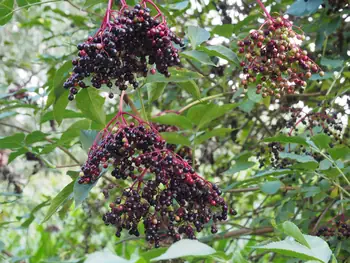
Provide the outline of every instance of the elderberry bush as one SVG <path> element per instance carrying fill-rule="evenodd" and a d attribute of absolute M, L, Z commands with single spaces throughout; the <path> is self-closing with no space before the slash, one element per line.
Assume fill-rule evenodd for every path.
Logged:
<path fill-rule="evenodd" d="M 122 123 L 118 122 L 112 130 L 105 129 L 100 138 L 91 148 L 87 161 L 82 168 L 82 174 L 78 183 L 88 184 L 95 182 L 99 177 L 101 171 L 110 165 L 113 169 L 111 175 L 118 181 L 122 180 L 131 185 L 123 190 L 121 196 L 113 197 L 113 202 L 109 204 L 111 210 L 103 216 L 103 221 L 108 225 L 116 226 L 116 236 L 120 237 L 122 230 L 127 230 L 130 235 L 140 236 L 138 225 L 143 222 L 145 238 L 156 247 L 160 247 L 160 242 L 176 241 L 184 237 L 195 239 L 195 233 L 203 230 L 205 225 L 212 220 L 211 232 L 216 234 L 217 230 L 215 223 L 227 219 L 228 207 L 221 195 L 221 190 L 215 185 L 198 175 L 188 162 L 168 148 L 165 141 L 156 129 L 139 119 L 138 124 L 133 123 L 127 124 L 124 119 Z M 108 192 L 104 191 L 105 196 L 112 196 Z"/>
<path fill-rule="evenodd" d="M 248 37 L 241 41 L 238 41 L 239 53 L 244 57 L 240 64 L 243 69 L 243 78 L 241 83 L 246 89 L 251 84 L 255 85 L 257 94 L 262 94 L 263 97 L 274 96 L 278 99 L 285 94 L 293 94 L 297 92 L 302 93 L 307 84 L 306 81 L 311 77 L 313 73 L 319 73 L 320 77 L 324 75 L 316 63 L 311 60 L 308 56 L 307 51 L 300 49 L 300 42 L 305 39 L 304 35 L 294 32 L 292 23 L 283 17 L 271 18 L 267 19 L 260 29 L 252 31 Z"/>
<path fill-rule="evenodd" d="M 114 85 L 121 90 L 126 90 L 130 84 L 135 88 L 139 87 L 138 76 L 147 76 L 149 70 L 154 75 L 156 70 L 165 76 L 171 77 L 167 68 L 181 64 L 177 48 L 172 44 L 175 43 L 184 47 L 183 41 L 172 32 L 168 27 L 165 21 L 160 22 L 159 20 L 151 16 L 149 7 L 143 8 L 138 3 L 134 8 L 126 9 L 117 13 L 116 17 L 110 21 L 105 21 L 95 35 L 90 37 L 83 43 L 77 45 L 78 55 L 72 62 L 73 66 L 73 72 L 64 84 L 65 89 L 70 89 L 69 100 L 73 100 L 79 88 L 85 88 L 90 85 L 85 78 L 91 78 L 91 84 L 94 88 L 99 89 L 104 85 L 111 89 Z M 113 93 L 111 90 L 109 98 L 113 98 Z M 152 66 L 150 70 L 148 66 L 149 65 L 155 65 L 155 68 Z"/>
<path fill-rule="evenodd" d="M 350 238 L 350 227 L 349 220 L 345 220 L 343 217 L 341 220 L 333 220 L 330 222 L 328 222 L 327 226 L 323 226 L 319 228 L 316 234 L 317 236 L 321 236 L 328 240 L 332 238 L 334 238 L 340 241 L 342 240 L 346 240 Z"/>

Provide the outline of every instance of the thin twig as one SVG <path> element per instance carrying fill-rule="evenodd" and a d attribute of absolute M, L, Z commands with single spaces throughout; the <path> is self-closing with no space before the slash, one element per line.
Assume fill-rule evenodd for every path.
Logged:
<path fill-rule="evenodd" d="M 330 202 L 327 207 L 326 207 L 318 218 L 318 219 L 314 226 L 312 230 L 312 234 L 315 234 L 318 227 L 323 218 L 326 214 L 328 211 L 333 205 L 336 201 L 335 199 L 334 201 Z"/>
<path fill-rule="evenodd" d="M 140 117 L 140 112 L 139 114 L 138 110 L 133 102 L 127 94 L 125 94 L 124 99 L 125 103 L 130 106 L 130 107 L 135 115 Z"/>

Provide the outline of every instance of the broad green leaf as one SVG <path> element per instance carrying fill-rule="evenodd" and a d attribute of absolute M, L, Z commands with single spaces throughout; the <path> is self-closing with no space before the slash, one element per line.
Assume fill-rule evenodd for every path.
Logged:
<path fill-rule="evenodd" d="M 87 197 L 92 188 L 97 184 L 98 180 L 101 176 L 107 172 L 107 169 L 103 169 L 100 174 L 98 178 L 94 183 L 90 184 L 79 184 L 78 181 L 79 181 L 79 177 L 75 180 L 74 184 L 73 193 L 75 205 L 75 209 L 76 208 L 82 204 L 82 203 Z"/>
<path fill-rule="evenodd" d="M 87 89 L 83 89 L 77 94 L 76 99 L 76 104 L 77 106 L 85 116 L 94 121 L 100 124 L 104 125 L 106 120 L 105 114 L 104 107 L 103 107 L 105 99 L 99 95 L 99 91 L 95 89 L 91 88 L 85 88 Z"/>
<path fill-rule="evenodd" d="M 293 143 L 300 144 L 306 146 L 308 146 L 308 144 L 304 138 L 299 136 L 289 136 L 282 134 L 272 137 L 263 139 L 264 142 L 274 142 L 289 143 Z"/>
<path fill-rule="evenodd" d="M 216 45 L 214 46 L 209 46 L 201 47 L 200 50 L 202 50 L 211 56 L 216 56 L 225 59 L 230 62 L 238 65 L 240 62 L 236 54 L 230 49 L 224 46 L 220 45 Z"/>
<path fill-rule="evenodd" d="M 0 26 L 3 25 L 4 25 L 10 21 L 13 15 L 14 4 L 14 0 L 2 0 L 0 3 Z"/>
<path fill-rule="evenodd" d="M 87 255 L 85 260 L 84 263 L 130 263 L 134 262 L 134 260 L 130 261 L 120 257 L 110 252 L 106 251 L 98 251 Z"/>
<path fill-rule="evenodd" d="M 237 106 L 237 104 L 229 104 L 221 105 L 219 106 L 214 104 L 210 104 L 211 106 L 212 107 L 208 107 L 204 115 L 202 111 L 202 117 L 198 125 L 198 129 L 202 128 L 203 127 L 207 124 L 216 119 L 226 114 L 227 113 L 232 113 L 232 109 L 236 108 Z"/>
<path fill-rule="evenodd" d="M 183 10 L 187 9 L 187 8 L 189 5 L 189 1 L 187 0 L 179 2 L 178 2 L 171 4 L 166 4 L 166 6 L 168 9 L 175 10 Z"/>
<path fill-rule="evenodd" d="M 241 171 L 246 170 L 254 166 L 255 164 L 254 162 L 246 161 L 236 160 L 235 164 L 229 169 L 223 173 L 225 174 L 223 175 L 232 175 L 236 173 Z"/>
<path fill-rule="evenodd" d="M 254 21 L 256 24 L 258 18 L 260 18 L 260 14 L 252 14 L 251 12 L 251 14 L 242 20 L 237 23 L 233 24 L 227 24 L 219 25 L 215 26 L 211 32 L 214 34 L 217 34 L 223 36 L 227 38 L 231 38 L 233 34 L 236 34 L 243 30 L 245 30 L 247 25 L 250 25 L 252 22 L 254 25 Z"/>
<path fill-rule="evenodd" d="M 87 152 L 89 152 L 90 148 L 95 140 L 96 136 L 98 135 L 99 131 L 93 130 L 81 130 L 80 133 L 80 141 L 82 145 L 82 148 Z"/>
<path fill-rule="evenodd" d="M 90 123 L 88 120 L 84 119 L 82 120 L 80 120 L 72 124 L 62 135 L 59 141 L 60 144 L 69 143 L 75 138 L 80 136 L 80 131 L 88 129 L 90 125 Z"/>
<path fill-rule="evenodd" d="M 204 65 L 207 65 L 216 66 L 216 65 L 211 59 L 209 55 L 204 52 L 195 50 L 190 50 L 192 51 L 186 51 L 181 53 L 182 57 L 188 58 L 188 59 L 197 61 Z"/>
<path fill-rule="evenodd" d="M 16 150 L 11 152 L 8 159 L 8 164 L 10 163 L 18 157 L 26 153 L 27 151 L 28 153 L 28 149 L 25 147 L 21 147 L 23 148 L 20 148 Z"/>
<path fill-rule="evenodd" d="M 318 148 L 323 149 L 328 149 L 329 147 L 329 143 L 331 142 L 331 138 L 327 135 L 323 133 L 319 134 L 312 136 L 311 140 L 313 141 Z"/>
<path fill-rule="evenodd" d="M 332 162 L 328 161 L 330 160 L 325 159 L 321 161 L 319 165 L 319 169 L 322 170 L 327 170 L 331 168 L 332 166 Z"/>
<path fill-rule="evenodd" d="M 25 134 L 23 133 L 16 133 L 16 134 L 6 137 L 0 138 L 0 149 L 14 149 L 19 148 L 23 146 L 23 142 L 25 137 Z"/>
<path fill-rule="evenodd" d="M 0 120 L 2 119 L 6 119 L 5 118 L 14 116 L 18 114 L 17 112 L 13 112 L 7 111 L 9 112 L 4 112 L 0 114 Z"/>
<path fill-rule="evenodd" d="M 257 94 L 256 92 L 256 88 L 254 87 L 249 87 L 248 90 L 247 94 L 249 99 L 254 102 L 257 103 L 261 102 L 263 100 L 261 92 L 260 94 Z"/>
<path fill-rule="evenodd" d="M 88 8 L 89 7 L 91 7 L 97 4 L 104 3 L 106 2 L 103 0 L 86 0 L 84 6 Z"/>
<path fill-rule="evenodd" d="M 226 135 L 233 130 L 230 128 L 216 128 L 215 130 L 209 131 L 202 135 L 198 136 L 194 139 L 194 144 L 198 145 L 209 139 L 213 137 L 222 137 Z"/>
<path fill-rule="evenodd" d="M 153 259 L 151 261 L 169 260 L 172 259 L 184 257 L 189 256 L 195 257 L 198 256 L 206 256 L 216 253 L 215 249 L 214 249 L 207 245 L 196 240 L 183 239 L 179 241 L 178 241 L 170 246 L 166 252 L 160 256 Z"/>
<path fill-rule="evenodd" d="M 338 68 L 342 66 L 344 62 L 343 60 L 339 59 L 331 59 L 323 57 L 322 56 L 320 64 L 327 67 L 332 68 Z"/>
<path fill-rule="evenodd" d="M 152 75 L 153 74 L 148 74 L 146 81 L 147 83 L 158 82 L 166 82 L 164 83 L 173 82 L 186 82 L 190 80 L 197 79 L 203 77 L 202 75 L 196 72 L 191 71 L 184 68 L 169 68 L 169 73 L 170 71 L 171 75 L 168 79 L 163 75 L 157 72 L 156 74 Z"/>
<path fill-rule="evenodd" d="M 66 200 L 72 197 L 73 190 L 74 184 L 75 182 L 73 181 L 67 185 L 62 191 L 57 194 L 55 198 L 51 201 L 51 204 L 42 222 L 43 223 L 50 219 L 50 218 L 59 208 Z"/>
<path fill-rule="evenodd" d="M 283 229 L 285 234 L 292 237 L 297 241 L 303 245 L 311 249 L 311 248 L 304 236 L 298 227 L 293 223 L 289 221 L 287 221 L 283 223 Z"/>
<path fill-rule="evenodd" d="M 210 33 L 204 29 L 200 27 L 196 26 L 188 26 L 186 31 L 186 35 L 189 39 L 191 43 L 192 47 L 192 49 L 194 49 L 199 45 L 210 38 Z"/>
<path fill-rule="evenodd" d="M 187 93 L 191 94 L 194 98 L 195 99 L 199 99 L 201 96 L 199 88 L 195 81 L 191 80 L 190 81 L 184 82 L 178 82 L 177 84 L 180 88 L 184 89 Z"/>
<path fill-rule="evenodd" d="M 281 188 L 282 184 L 279 180 L 275 180 L 277 181 L 270 181 L 266 182 L 261 185 L 260 186 L 261 191 L 262 191 L 267 194 L 275 194 Z"/>
<path fill-rule="evenodd" d="M 297 0 L 288 8 L 287 13 L 295 16 L 299 16 L 310 15 L 316 12 L 321 4 L 323 3 L 323 0 L 304 1 L 305 0 Z"/>
<path fill-rule="evenodd" d="M 312 156 L 308 155 L 300 155 L 292 153 L 280 152 L 279 155 L 280 158 L 286 158 L 290 159 L 295 160 L 298 162 L 303 163 L 313 162 L 317 163 L 315 159 Z"/>
<path fill-rule="evenodd" d="M 27 135 L 25 139 L 25 143 L 28 145 L 38 142 L 46 140 L 44 139 L 50 134 L 44 133 L 42 132 L 38 130 L 39 131 L 35 131 Z"/>
<path fill-rule="evenodd" d="M 177 144 L 187 146 L 191 146 L 191 142 L 189 141 L 188 137 L 186 137 L 178 133 L 174 132 L 162 132 L 161 135 L 166 141 L 168 143 L 173 144 Z"/>
<path fill-rule="evenodd" d="M 322 80 L 334 78 L 334 76 L 333 72 L 325 72 L 325 75 L 321 77 L 319 74 L 312 74 L 311 78 L 308 80 Z"/>
<path fill-rule="evenodd" d="M 82 113 L 76 112 L 75 111 L 66 109 L 63 113 L 63 119 L 72 118 L 82 118 L 85 116 Z M 43 123 L 52 120 L 54 120 L 54 115 L 53 111 L 48 111 L 42 116 L 40 122 Z"/>
<path fill-rule="evenodd" d="M 286 238 L 285 240 L 277 242 L 273 242 L 263 246 L 257 247 L 258 250 L 273 252 L 286 256 L 295 257 L 302 260 L 314 260 L 326 263 L 329 261 L 332 253 L 327 243 L 323 239 L 314 236 L 304 235 L 307 242 L 310 245 L 311 249 L 289 238 Z"/>
<path fill-rule="evenodd" d="M 187 113 L 187 118 L 191 120 L 192 122 L 193 123 L 198 125 L 200 122 L 203 116 L 204 115 L 202 114 L 211 108 L 213 104 L 199 104 L 190 108 Z"/>
<path fill-rule="evenodd" d="M 30 213 L 30 215 L 28 219 L 24 221 L 21 225 L 22 228 L 28 228 L 30 225 L 35 219 L 35 213 L 41 209 L 42 208 L 46 206 L 50 205 L 50 201 L 48 200 L 46 201 L 45 201 L 33 208 L 33 209 Z"/>
<path fill-rule="evenodd" d="M 69 75 L 69 73 L 72 69 L 72 62 L 68 60 L 59 68 L 58 68 L 56 72 L 52 83 L 53 87 L 52 87 L 54 92 L 55 98 L 55 102 L 65 93 L 66 89 L 63 88 L 63 84 L 68 77 Z M 66 100 L 68 100 L 67 97 Z"/>
<path fill-rule="evenodd" d="M 148 98 L 149 102 L 152 102 L 158 99 L 163 93 L 166 86 L 166 83 L 162 82 L 160 83 L 153 83 L 147 88 L 148 94 Z"/>
<path fill-rule="evenodd" d="M 171 125 L 182 128 L 183 129 L 190 129 L 193 127 L 191 121 L 187 118 L 184 116 L 172 113 L 167 114 L 163 115 L 153 118 L 152 119 L 153 122 L 162 124 Z"/>
<path fill-rule="evenodd" d="M 245 112 L 248 113 L 249 113 L 254 109 L 255 103 L 255 102 L 249 99 L 244 100 L 241 104 L 240 102 L 239 109 L 240 109 Z"/>
<path fill-rule="evenodd" d="M 55 102 L 53 106 L 53 112 L 54 118 L 57 122 L 60 125 L 63 119 L 65 110 L 69 102 L 67 97 L 69 93 L 69 91 L 68 90 L 64 90 L 64 92 Z"/>
<path fill-rule="evenodd" d="M 342 145 L 343 146 L 337 146 L 333 148 L 327 150 L 330 155 L 334 160 L 343 159 L 347 159 L 347 158 L 350 154 L 350 148 L 346 146 Z"/>

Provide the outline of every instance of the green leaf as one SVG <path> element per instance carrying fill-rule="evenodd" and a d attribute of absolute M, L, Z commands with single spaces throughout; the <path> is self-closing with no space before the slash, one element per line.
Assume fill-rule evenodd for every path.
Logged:
<path fill-rule="evenodd" d="M 166 86 L 166 83 L 162 82 L 160 83 L 152 83 L 147 89 L 148 93 L 149 103 L 150 103 L 158 99 L 163 93 Z"/>
<path fill-rule="evenodd" d="M 8 118 L 6 117 L 11 117 L 17 115 L 17 112 L 11 112 L 7 111 L 9 112 L 4 112 L 0 114 L 0 120 L 3 119 Z"/>
<path fill-rule="evenodd" d="M 191 146 L 191 142 L 189 141 L 188 137 L 186 137 L 175 132 L 162 132 L 161 135 L 167 142 L 171 144 L 175 144 L 187 146 Z"/>
<path fill-rule="evenodd" d="M 249 99 L 244 100 L 241 104 L 240 102 L 239 109 L 240 109 L 245 112 L 248 113 L 249 113 L 254 109 L 255 103 L 255 102 Z"/>
<path fill-rule="evenodd" d="M 27 135 L 25 139 L 25 143 L 28 145 L 38 142 L 46 140 L 45 139 L 49 134 L 44 133 L 38 130 L 39 131 L 35 131 Z"/>
<path fill-rule="evenodd" d="M 104 3 L 104 0 L 86 0 L 84 5 L 86 8 L 91 7 L 97 4 Z"/>
<path fill-rule="evenodd" d="M 262 99 L 262 95 L 261 93 L 259 94 L 256 93 L 256 88 L 254 87 L 248 87 L 248 91 L 247 94 L 249 99 L 254 102 L 257 103 L 261 102 L 263 98 Z"/>
<path fill-rule="evenodd" d="M 312 162 L 316 162 L 316 161 L 312 156 L 308 155 L 300 155 L 292 153 L 280 152 L 279 155 L 280 158 L 286 158 L 290 159 L 295 160 L 298 162 L 303 163 Z"/>
<path fill-rule="evenodd" d="M 22 147 L 15 151 L 12 151 L 9 156 L 8 163 L 8 164 L 10 163 L 18 157 L 26 153 L 27 151 L 28 153 L 28 149 L 24 147 Z"/>
<path fill-rule="evenodd" d="M 2 0 L 0 4 L 0 25 L 4 25 L 10 21 L 13 15 L 14 4 L 14 0 Z"/>
<path fill-rule="evenodd" d="M 194 98 L 195 99 L 199 99 L 201 96 L 199 88 L 195 81 L 191 80 L 190 81 L 182 82 L 178 82 L 177 84 L 180 88 L 184 89 L 187 93 L 191 94 Z"/>
<path fill-rule="evenodd" d="M 60 125 L 63 119 L 65 110 L 69 102 L 67 98 L 69 92 L 68 90 L 64 90 L 64 92 L 56 101 L 53 106 L 53 112 L 54 118 L 57 122 L 59 126 Z"/>
<path fill-rule="evenodd" d="M 30 225 L 35 219 L 35 213 L 41 209 L 42 208 L 49 205 L 50 203 L 50 201 L 48 200 L 46 201 L 45 201 L 33 208 L 33 209 L 30 213 L 30 215 L 28 219 L 24 221 L 21 225 L 22 228 L 28 228 Z"/>
<path fill-rule="evenodd" d="M 82 148 L 87 152 L 89 152 L 90 148 L 95 140 L 96 136 L 98 135 L 99 131 L 95 130 L 81 130 L 80 133 L 80 141 L 82 145 Z"/>
<path fill-rule="evenodd" d="M 23 146 L 23 142 L 25 137 L 24 133 L 17 133 L 11 136 L 0 138 L 0 149 L 14 149 L 19 148 Z"/>
<path fill-rule="evenodd" d="M 191 122 L 198 125 L 200 122 L 203 116 L 203 113 L 207 111 L 211 106 L 211 104 L 199 104 L 190 108 L 187 113 L 187 118 L 191 120 Z"/>
<path fill-rule="evenodd" d="M 89 128 L 90 124 L 91 123 L 87 120 L 83 119 L 84 120 L 80 120 L 72 124 L 62 135 L 59 141 L 60 144 L 69 143 L 74 139 L 79 136 L 80 136 L 80 131 L 85 129 L 85 130 Z"/>
<path fill-rule="evenodd" d="M 202 135 L 198 136 L 194 139 L 194 144 L 198 145 L 209 139 L 213 137 L 222 137 L 226 135 L 233 130 L 230 128 L 216 128 L 215 130 L 209 131 Z"/>
<path fill-rule="evenodd" d="M 105 125 L 105 112 L 103 107 L 105 99 L 99 95 L 99 91 L 93 88 L 85 88 L 87 89 L 83 89 L 77 94 L 76 99 L 76 104 L 77 106 L 85 116 L 94 121 L 100 124 Z"/>
<path fill-rule="evenodd" d="M 344 62 L 343 60 L 337 59 L 330 59 L 323 57 L 322 56 L 320 63 L 321 65 L 334 69 L 341 67 L 342 67 L 342 66 Z"/>
<path fill-rule="evenodd" d="M 50 219 L 50 218 L 59 208 L 66 200 L 72 197 L 73 190 L 74 184 L 75 182 L 73 181 L 67 185 L 62 191 L 57 194 L 55 198 L 51 201 L 51 204 L 42 222 L 43 223 Z"/>
<path fill-rule="evenodd" d="M 210 38 L 210 33 L 204 29 L 200 27 L 196 26 L 188 26 L 186 31 L 186 35 L 189 39 L 191 43 L 192 47 L 192 49 L 194 49 L 199 45 Z"/>
<path fill-rule="evenodd" d="M 66 109 L 65 111 L 64 109 L 63 115 L 62 113 L 63 119 L 74 118 L 82 118 L 85 116 L 82 113 L 76 112 L 75 111 Z M 54 115 L 53 111 L 48 111 L 42 116 L 40 122 L 43 123 L 48 122 L 46 121 L 54 120 Z"/>
<path fill-rule="evenodd" d="M 0 252 L 4 250 L 5 246 L 5 243 L 4 242 L 0 240 Z"/>
<path fill-rule="evenodd" d="M 288 136 L 283 134 L 279 134 L 279 135 L 272 137 L 263 139 L 263 142 L 273 142 L 290 143 L 294 143 L 306 146 L 308 146 L 308 144 L 304 138 L 299 136 Z"/>
<path fill-rule="evenodd" d="M 189 256 L 195 257 L 198 256 L 206 256 L 216 253 L 215 249 L 214 249 L 207 245 L 196 240 L 183 239 L 179 241 L 178 241 L 170 246 L 166 252 L 160 256 L 153 259 L 151 261 L 169 260 L 172 259 L 184 257 Z"/>
<path fill-rule="evenodd" d="M 186 51 L 181 53 L 182 57 L 183 57 L 187 58 L 191 60 L 192 59 L 201 63 L 205 65 L 217 66 L 213 62 L 209 56 L 209 55 L 204 52 L 195 50 L 190 50 L 192 51 Z"/>
<path fill-rule="evenodd" d="M 266 182 L 261 185 L 260 186 L 261 191 L 262 191 L 267 194 L 275 194 L 281 188 L 282 184 L 279 180 L 275 180 L 277 181 L 270 181 Z"/>
<path fill-rule="evenodd" d="M 297 241 L 303 245 L 311 249 L 311 248 L 304 236 L 298 227 L 293 223 L 289 221 L 287 221 L 283 223 L 283 229 L 285 234 L 292 237 Z"/>
<path fill-rule="evenodd" d="M 178 2 L 171 4 L 166 4 L 166 6 L 168 9 L 175 10 L 179 10 L 179 11 L 187 9 L 187 8 L 189 5 L 189 1 L 187 0 L 179 2 Z"/>
<path fill-rule="evenodd" d="M 209 104 L 204 115 L 202 111 L 202 117 L 199 123 L 198 124 L 198 129 L 202 128 L 203 127 L 207 124 L 216 119 L 226 114 L 231 112 L 231 110 L 237 107 L 237 104 L 227 104 L 218 106 L 218 105 L 213 104 Z"/>
<path fill-rule="evenodd" d="M 343 159 L 347 159 L 347 158 L 350 154 L 350 148 L 346 146 L 338 146 L 327 150 L 330 155 L 334 160 Z"/>
<path fill-rule="evenodd" d="M 331 138 L 327 135 L 323 133 L 321 134 L 319 134 L 312 136 L 311 140 L 313 141 L 318 148 L 323 149 L 328 149 L 329 147 L 329 143 L 331 142 Z"/>
<path fill-rule="evenodd" d="M 75 180 L 74 184 L 73 193 L 74 197 L 75 205 L 76 208 L 82 204 L 82 203 L 87 197 L 92 188 L 97 184 L 98 180 L 98 178 L 94 183 L 90 184 L 80 184 L 78 183 L 79 177 Z M 107 169 L 104 169 L 100 174 L 99 178 L 105 173 L 107 172 Z"/>
<path fill-rule="evenodd" d="M 321 4 L 323 3 L 323 0 L 315 0 L 311 1 L 297 0 L 288 8 L 287 13 L 291 15 L 298 16 L 310 15 L 316 12 Z"/>
<path fill-rule="evenodd" d="M 216 56 L 225 59 L 230 62 L 236 64 L 237 66 L 240 62 L 236 54 L 230 49 L 224 46 L 220 45 L 214 45 L 216 46 L 211 46 L 201 47 L 200 50 L 202 50 L 211 56 Z"/>
<path fill-rule="evenodd" d="M 55 102 L 57 102 L 57 101 L 67 90 L 63 88 L 63 84 L 68 77 L 69 75 L 69 73 L 72 69 L 72 62 L 68 60 L 59 68 L 57 70 L 54 77 L 52 84 L 54 86 L 52 86 L 55 97 Z M 66 100 L 68 100 L 67 97 Z"/>
<path fill-rule="evenodd" d="M 157 72 L 156 74 L 148 74 L 146 81 L 147 83 L 158 82 L 166 82 L 164 83 L 173 82 L 186 82 L 190 80 L 197 79 L 203 77 L 202 75 L 196 72 L 191 71 L 184 68 L 169 68 L 169 73 L 170 71 L 171 75 L 168 79 L 163 75 Z"/>
<path fill-rule="evenodd" d="M 258 251 L 259 250 L 278 253 L 283 255 L 297 258 L 303 260 L 315 260 L 326 263 L 329 261 L 332 253 L 328 245 L 325 241 L 318 237 L 306 235 L 304 235 L 307 242 L 310 245 L 311 249 L 295 241 L 288 238 L 282 241 L 277 242 L 273 242 L 263 246 L 257 247 Z"/>
<path fill-rule="evenodd" d="M 177 114 L 171 113 L 157 117 L 153 118 L 152 117 L 152 121 L 156 123 L 164 124 L 169 125 L 173 125 L 177 127 L 179 127 L 183 129 L 190 129 L 193 127 L 191 121 L 187 118 L 183 116 Z"/>

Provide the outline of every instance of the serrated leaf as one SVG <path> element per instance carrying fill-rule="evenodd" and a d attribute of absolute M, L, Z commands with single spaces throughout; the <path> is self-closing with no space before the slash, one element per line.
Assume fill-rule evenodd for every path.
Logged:
<path fill-rule="evenodd" d="M 303 245 L 311 249 L 311 248 L 304 236 L 298 227 L 293 223 L 289 221 L 287 221 L 283 223 L 283 229 L 285 234 L 292 237 L 297 241 Z"/>
<path fill-rule="evenodd" d="M 275 194 L 281 188 L 282 184 L 279 180 L 275 180 L 277 181 L 270 181 L 266 182 L 261 185 L 260 186 L 261 191 L 262 191 L 267 194 Z"/>
<path fill-rule="evenodd" d="M 204 52 L 196 50 L 192 50 L 190 51 L 186 51 L 181 53 L 182 57 L 183 57 L 187 58 L 191 60 L 192 59 L 201 63 L 202 64 L 207 65 L 216 66 L 216 64 L 214 64 L 209 55 Z"/>
<path fill-rule="evenodd" d="M 99 94 L 98 90 L 91 88 L 85 88 L 87 89 L 83 89 L 77 94 L 76 98 L 76 102 L 77 108 L 79 108 L 84 115 L 90 119 L 100 124 L 105 125 L 106 118 L 105 115 L 104 107 L 103 107 L 105 99 L 99 95 Z"/>
<path fill-rule="evenodd" d="M 191 143 L 188 138 L 178 133 L 174 132 L 162 132 L 161 135 L 166 141 L 167 143 L 174 144 L 182 145 L 191 147 Z"/>
<path fill-rule="evenodd" d="M 315 159 L 312 156 L 308 155 L 300 155 L 292 153 L 280 152 L 279 155 L 280 158 L 286 158 L 290 159 L 295 160 L 298 162 L 303 163 L 313 162 L 317 163 Z"/>
<path fill-rule="evenodd" d="M 323 149 L 328 149 L 329 147 L 329 143 L 331 142 L 331 138 L 327 135 L 323 133 L 319 134 L 312 136 L 311 140 L 313 141 L 318 148 Z"/>
<path fill-rule="evenodd" d="M 193 49 L 194 49 L 199 45 L 210 38 L 210 33 L 206 30 L 200 27 L 196 26 L 188 26 L 186 30 L 186 35 L 189 39 L 191 43 Z"/>
<path fill-rule="evenodd" d="M 212 104 L 199 104 L 190 108 L 187 113 L 186 117 L 192 121 L 192 123 L 193 123 L 198 125 L 201 120 L 203 116 L 203 112 L 205 112 L 210 108 Z"/>
<path fill-rule="evenodd" d="M 95 130 L 81 130 L 80 133 L 80 141 L 82 145 L 82 148 L 87 152 L 89 152 L 90 148 L 95 140 L 96 136 L 98 135 L 99 131 Z"/>
<path fill-rule="evenodd" d="M 202 78 L 203 76 L 200 74 L 196 72 L 188 70 L 184 68 L 169 68 L 169 73 L 170 71 L 171 75 L 168 79 L 163 75 L 157 72 L 156 74 L 148 74 L 146 81 L 147 83 L 158 82 L 166 82 L 164 83 L 173 82 L 185 82 L 190 80 Z"/>
<path fill-rule="evenodd" d="M 33 131 L 33 132 L 27 135 L 25 139 L 25 143 L 28 145 L 38 142 L 46 140 L 45 139 L 49 134 L 44 133 L 40 131 Z"/>
<path fill-rule="evenodd" d="M 189 256 L 195 257 L 196 256 L 206 256 L 216 253 L 215 249 L 214 249 L 207 245 L 202 243 L 197 240 L 181 239 L 183 240 L 178 241 L 170 246 L 166 252 L 160 256 L 153 259 L 151 261 L 169 260 L 172 259 L 184 257 Z"/>
<path fill-rule="evenodd" d="M 12 19 L 13 15 L 14 4 L 14 0 L 2 0 L 0 4 L 0 25 L 4 25 L 10 21 Z"/>
<path fill-rule="evenodd" d="M 311 249 L 308 248 L 295 241 L 288 238 L 282 241 L 277 242 L 273 242 L 263 246 L 257 247 L 258 250 L 268 251 L 277 253 L 282 254 L 285 256 L 295 257 L 302 260 L 315 260 L 326 263 L 328 262 L 331 256 L 332 252 L 326 242 L 320 238 L 314 236 L 304 235 L 305 238 L 309 245 L 310 245 Z"/>
<path fill-rule="evenodd" d="M 158 83 L 152 83 L 148 89 L 147 88 L 148 94 L 149 102 L 152 102 L 158 99 L 163 93 L 166 86 L 166 83 L 162 82 Z"/>
<path fill-rule="evenodd" d="M 59 192 L 56 196 L 51 202 L 51 204 L 42 222 L 43 223 L 50 219 L 50 218 L 59 208 L 66 200 L 72 197 L 73 190 L 74 184 L 75 182 L 73 181 L 67 185 L 63 190 Z"/>
<path fill-rule="evenodd" d="M 213 137 L 222 137 L 226 135 L 233 130 L 230 128 L 216 128 L 215 130 L 209 131 L 202 135 L 198 136 L 194 139 L 194 144 L 198 145 L 209 139 Z"/>
<path fill-rule="evenodd" d="M 0 149 L 14 149 L 19 148 L 23 146 L 23 142 L 25 137 L 25 134 L 23 133 L 16 133 L 16 134 L 9 136 L 1 138 L 0 139 Z"/>
<path fill-rule="evenodd" d="M 172 125 L 185 129 L 190 129 L 193 127 L 191 121 L 187 118 L 184 116 L 172 113 L 170 113 L 158 117 L 152 118 L 152 121 L 156 123 L 164 124 L 168 125 Z"/>
<path fill-rule="evenodd" d="M 237 66 L 240 62 L 236 54 L 230 49 L 224 46 L 220 45 L 214 45 L 216 46 L 211 46 L 201 47 L 200 50 L 202 50 L 211 56 L 216 56 L 225 59 L 230 62 L 236 64 Z"/>
<path fill-rule="evenodd" d="M 195 99 L 199 99 L 201 96 L 199 88 L 195 81 L 191 80 L 190 81 L 182 82 L 178 82 L 177 84 L 180 88 L 184 89 L 187 93 L 191 94 Z"/>
<path fill-rule="evenodd" d="M 272 137 L 263 139 L 264 142 L 275 142 L 290 143 L 294 143 L 302 145 L 307 146 L 308 144 L 304 138 L 299 136 L 289 136 L 282 134 Z"/>

